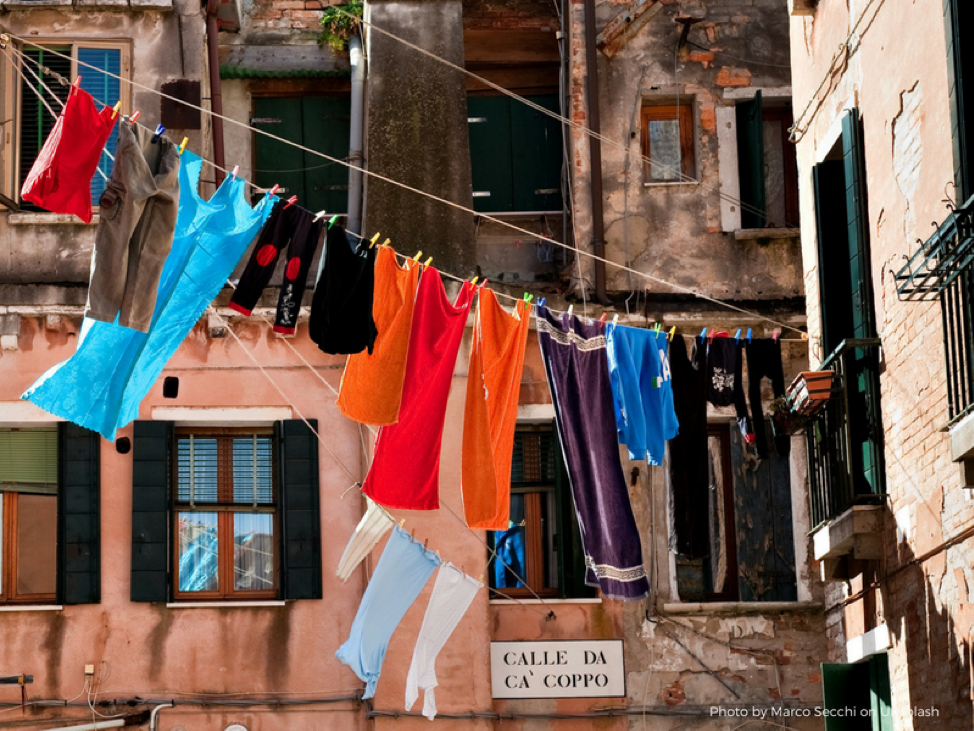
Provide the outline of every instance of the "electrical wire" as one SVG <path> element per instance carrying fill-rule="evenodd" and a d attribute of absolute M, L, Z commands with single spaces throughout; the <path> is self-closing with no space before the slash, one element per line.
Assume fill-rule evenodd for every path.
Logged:
<path fill-rule="evenodd" d="M 216 114 L 199 106 L 194 105 L 130 79 L 109 72 L 79 60 L 78 64 L 155 94 L 163 98 L 167 98 L 211 116 L 218 117 L 227 122 L 290 146 L 361 172 L 365 175 L 441 203 L 450 207 L 537 239 L 574 251 L 589 258 L 631 273 L 643 278 L 738 312 L 770 322 L 784 329 L 789 329 L 799 333 L 804 332 L 798 328 L 701 293 L 691 288 L 636 270 L 629 266 L 619 264 L 606 258 L 537 233 L 490 215 L 478 212 L 442 197 L 408 185 L 392 178 L 369 170 L 294 142 L 226 116 Z M 47 50 L 53 55 L 69 59 L 70 57 L 13 34 L 7 33 L 9 37 L 31 46 Z M 263 191 L 267 190 L 254 185 L 257 190 Z M 555 113 L 545 110 L 549 114 Z"/>

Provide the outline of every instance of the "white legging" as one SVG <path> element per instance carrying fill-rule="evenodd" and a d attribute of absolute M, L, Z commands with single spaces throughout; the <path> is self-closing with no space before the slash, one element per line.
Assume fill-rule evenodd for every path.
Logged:
<path fill-rule="evenodd" d="M 367 497 L 367 509 L 356 529 L 340 560 L 336 573 L 342 581 L 347 581 L 352 572 L 377 544 L 382 537 L 395 523 L 388 513 Z"/>
<path fill-rule="evenodd" d="M 410 710 L 418 698 L 420 687 L 425 691 L 423 714 L 432 721 L 437 712 L 433 689 L 438 685 L 435 670 L 436 657 L 464 615 L 482 584 L 464 573 L 450 563 L 445 563 L 439 569 L 422 627 L 417 640 L 408 674 L 405 695 L 405 710 Z"/>

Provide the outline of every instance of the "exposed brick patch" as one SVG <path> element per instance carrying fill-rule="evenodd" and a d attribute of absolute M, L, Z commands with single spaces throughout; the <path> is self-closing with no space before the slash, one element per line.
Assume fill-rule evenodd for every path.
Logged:
<path fill-rule="evenodd" d="M 752 73 L 746 69 L 734 67 L 722 67 L 719 72 L 714 82 L 716 86 L 725 87 L 744 87 L 751 86 Z"/>

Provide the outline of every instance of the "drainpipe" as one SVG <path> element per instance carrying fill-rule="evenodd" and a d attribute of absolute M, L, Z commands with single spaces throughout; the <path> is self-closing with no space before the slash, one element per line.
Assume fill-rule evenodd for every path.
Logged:
<path fill-rule="evenodd" d="M 102 721 L 80 725 L 58 727 L 51 729 L 46 731 L 99 731 L 97 730 L 121 727 L 125 725 L 125 719 L 118 719 L 114 720 Z"/>
<path fill-rule="evenodd" d="M 220 0 L 208 0 L 206 10 L 207 43 L 209 67 L 211 106 L 213 114 L 211 118 L 213 141 L 214 162 L 217 167 L 215 171 L 215 182 L 218 187 L 223 180 L 224 174 L 220 168 L 225 168 L 222 99 L 219 66 L 217 14 Z"/>
<path fill-rule="evenodd" d="M 589 121 L 589 127 L 594 135 L 600 134 L 600 123 L 595 20 L 595 0 L 585 0 L 584 17 L 586 56 L 586 75 Z M 605 254 L 603 208 L 601 141 L 592 135 L 589 139 L 593 232 L 592 248 L 596 257 L 604 258 Z M 603 305 L 608 304 L 606 289 L 606 269 L 604 261 L 594 260 L 595 276 L 596 300 Z"/>
<path fill-rule="evenodd" d="M 152 708 L 150 715 L 150 731 L 156 731 L 157 727 L 157 718 L 160 711 L 167 708 L 175 707 L 174 702 L 170 701 L 169 703 L 161 704 Z"/>
<path fill-rule="evenodd" d="M 349 41 L 349 48 L 351 67 L 351 95 L 350 132 L 348 162 L 361 168 L 363 162 L 364 90 L 365 80 L 365 63 L 361 40 L 357 34 L 353 34 Z M 352 232 L 361 233 L 362 211 L 362 171 L 349 168 L 349 185 L 347 211 L 347 228 Z"/>

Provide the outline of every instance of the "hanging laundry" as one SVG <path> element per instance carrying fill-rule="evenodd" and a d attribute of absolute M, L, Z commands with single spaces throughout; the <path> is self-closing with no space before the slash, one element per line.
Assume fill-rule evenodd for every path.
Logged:
<path fill-rule="evenodd" d="M 679 424 L 679 433 L 669 441 L 668 471 L 671 494 L 676 550 L 691 559 L 709 554 L 709 533 L 708 512 L 710 479 L 708 465 L 709 456 L 708 448 L 707 401 L 709 379 L 706 364 L 706 345 L 694 338 L 689 355 L 684 337 L 675 336 L 669 350 L 674 406 Z"/>
<path fill-rule="evenodd" d="M 324 220 L 315 221 L 315 214 L 296 205 L 281 204 L 275 207 L 253 247 L 251 255 L 229 304 L 232 309 L 249 316 L 271 278 L 277 264 L 280 253 L 287 247 L 286 261 L 273 331 L 284 334 L 294 334 L 311 263 L 318 245 L 324 225 Z"/>
<path fill-rule="evenodd" d="M 420 265 L 409 258 L 403 268 L 398 265 L 395 250 L 386 246 L 380 246 L 375 260 L 375 295 L 373 305 L 373 317 L 378 332 L 372 353 L 356 353 L 349 357 L 341 380 L 338 407 L 345 416 L 357 422 L 382 426 L 393 424 L 398 420 L 402 395 L 408 349 L 420 269 Z"/>
<path fill-rule="evenodd" d="M 765 376 L 770 380 L 775 398 L 783 396 L 785 392 L 780 343 L 779 339 L 753 339 L 746 344 L 746 354 L 748 377 L 748 395 L 751 411 L 751 429 L 759 456 L 766 459 L 769 455 L 766 438 L 765 422 L 761 394 L 761 381 Z M 790 437 L 782 434 L 775 437 L 775 450 L 780 457 L 790 453 Z"/>
<path fill-rule="evenodd" d="M 112 108 L 104 107 L 99 113 L 90 94 L 76 86 L 72 86 L 63 109 L 26 178 L 21 190 L 21 198 L 54 213 L 75 215 L 87 224 L 92 220 L 91 181 L 96 172 L 102 151 L 110 136 L 115 123 Z"/>
<path fill-rule="evenodd" d="M 372 353 L 377 331 L 373 316 L 374 267 L 376 251 L 363 240 L 353 247 L 343 228 L 334 224 L 328 231 L 324 255 L 325 264 L 315 289 L 311 307 L 309 330 L 311 338 L 323 352 L 331 354 L 355 354 L 367 350 Z"/>
<path fill-rule="evenodd" d="M 542 306 L 538 311 L 538 334 L 556 416 L 556 422 L 567 465 L 586 563 L 586 585 L 599 587 L 606 597 L 627 600 L 644 598 L 649 592 L 648 579 L 642 561 L 641 543 L 620 462 L 604 338 L 600 324 L 588 324 L 567 314 L 559 318 Z"/>
<path fill-rule="evenodd" d="M 435 554 L 416 542 L 397 525 L 390 536 L 362 599 L 352 625 L 349 638 L 336 652 L 336 657 L 351 668 L 366 685 L 363 699 L 373 698 L 391 636 L 405 614 L 414 602 L 441 561 Z"/>
<path fill-rule="evenodd" d="M 423 714 L 432 721 L 437 713 L 434 691 L 438 684 L 435 669 L 435 662 L 439 653 L 463 617 L 482 585 L 449 562 L 440 567 L 419 635 L 417 639 L 407 677 L 405 695 L 405 710 L 410 711 L 418 697 L 419 689 L 424 689 L 424 701 Z"/>
<path fill-rule="evenodd" d="M 119 126 L 119 137 L 113 169 L 99 201 L 99 223 L 96 231 L 85 317 L 119 325 L 143 332 L 148 331 L 154 313 L 161 274 L 173 243 L 178 211 L 180 156 L 177 147 L 168 139 L 161 136 L 153 142 L 153 132 L 134 124 L 124 123 Z"/>
<path fill-rule="evenodd" d="M 472 300 L 474 287 L 464 282 L 452 306 L 448 300 L 438 270 L 427 266 L 423 270 L 419 285 L 408 354 L 399 421 L 394 425 L 380 427 L 375 442 L 373 461 L 362 491 L 383 506 L 400 509 L 433 510 L 439 508 L 438 491 L 440 451 L 446 411 L 456 359 Z"/>
<path fill-rule="evenodd" d="M 266 197 L 252 209 L 244 198 L 244 180 L 227 178 L 208 201 L 199 198 L 197 189 L 203 160 L 186 150 L 180 172 L 180 207 L 173 247 L 162 272 L 154 317 L 148 334 L 87 318 L 83 323 L 76 352 L 71 358 L 51 368 L 21 397 L 59 417 L 98 432 L 108 440 L 113 440 L 117 429 L 137 418 L 140 404 L 171 357 L 219 291 L 270 212 L 276 198 Z"/>
<path fill-rule="evenodd" d="M 712 339 L 707 347 L 708 401 L 719 408 L 734 404 L 738 425 L 743 435 L 749 442 L 748 417 L 743 387 L 742 368 L 742 345 L 738 340 L 727 337 L 717 337 Z"/>
<path fill-rule="evenodd" d="M 665 443 L 679 432 L 679 424 L 674 410 L 671 374 L 667 352 L 668 341 L 665 333 L 616 325 L 610 322 L 606 327 L 608 363 L 614 402 L 619 441 L 628 447 L 630 460 L 645 460 L 651 465 L 662 465 L 665 454 Z"/>
<path fill-rule="evenodd" d="M 371 551 L 386 532 L 390 530 L 395 523 L 389 514 L 369 498 L 365 497 L 367 504 L 366 512 L 357 526 L 349 543 L 346 547 L 340 560 L 336 574 L 343 582 L 349 578 L 352 572 Z"/>
<path fill-rule="evenodd" d="M 481 287 L 469 363 L 463 433 L 461 484 L 465 517 L 468 527 L 502 531 L 508 526 L 510 509 L 510 478 L 518 402 L 532 305 L 522 300 L 517 303 L 515 314 L 508 314 L 499 304 L 492 290 Z"/>

